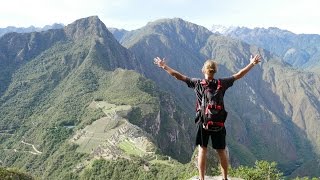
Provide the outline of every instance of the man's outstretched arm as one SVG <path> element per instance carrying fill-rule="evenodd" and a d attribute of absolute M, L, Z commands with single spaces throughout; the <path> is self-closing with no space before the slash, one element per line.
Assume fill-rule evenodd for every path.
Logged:
<path fill-rule="evenodd" d="M 261 56 L 259 55 L 255 55 L 254 58 L 251 54 L 250 60 L 250 64 L 249 64 L 245 67 L 235 74 L 233 76 L 236 80 L 241 78 L 247 74 L 252 68 L 253 67 L 260 62 L 261 62 Z"/>
<path fill-rule="evenodd" d="M 161 67 L 163 69 L 169 74 L 177 79 L 185 82 L 187 79 L 187 77 L 179 72 L 173 69 L 166 64 L 164 59 L 162 59 L 158 57 L 156 58 L 154 58 L 154 64 L 155 64 L 159 67 Z"/>

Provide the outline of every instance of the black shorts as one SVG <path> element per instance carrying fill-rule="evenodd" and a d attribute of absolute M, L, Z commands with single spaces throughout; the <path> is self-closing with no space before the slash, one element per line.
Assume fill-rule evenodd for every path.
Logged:
<path fill-rule="evenodd" d="M 207 147 L 209 141 L 209 137 L 211 137 L 212 145 L 213 148 L 216 149 L 225 149 L 226 145 L 226 130 L 224 126 L 220 131 L 214 132 L 205 130 L 202 126 L 203 125 L 199 125 L 199 126 L 196 138 L 196 145 Z"/>

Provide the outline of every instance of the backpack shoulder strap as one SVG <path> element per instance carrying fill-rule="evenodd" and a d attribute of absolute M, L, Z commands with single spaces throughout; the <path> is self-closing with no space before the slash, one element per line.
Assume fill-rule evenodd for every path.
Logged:
<path fill-rule="evenodd" d="M 216 80 L 218 81 L 217 90 L 220 90 L 222 87 L 221 80 L 220 79 Z"/>

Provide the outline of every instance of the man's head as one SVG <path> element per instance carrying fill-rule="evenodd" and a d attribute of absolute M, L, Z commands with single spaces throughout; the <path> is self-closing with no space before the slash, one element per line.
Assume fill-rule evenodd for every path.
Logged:
<path fill-rule="evenodd" d="M 213 78 L 214 75 L 217 71 L 217 63 L 213 60 L 209 60 L 205 61 L 205 62 L 202 68 L 202 70 L 203 74 L 208 76 L 209 78 Z"/>

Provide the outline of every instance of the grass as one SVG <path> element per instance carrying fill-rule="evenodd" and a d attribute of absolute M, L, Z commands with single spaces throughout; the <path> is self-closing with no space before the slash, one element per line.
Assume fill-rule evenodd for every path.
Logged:
<path fill-rule="evenodd" d="M 89 138 L 83 138 L 79 139 L 79 140 L 80 141 L 76 142 L 80 144 L 79 148 L 76 150 L 79 152 L 90 153 L 94 148 L 99 146 L 99 144 L 104 140 L 92 137 L 87 137 Z"/>
<path fill-rule="evenodd" d="M 151 160 L 150 163 L 155 164 L 161 164 L 173 167 L 175 166 L 171 161 L 167 160 L 159 160 L 153 159 L 155 160 Z"/>
<path fill-rule="evenodd" d="M 123 140 L 125 141 L 120 142 L 118 146 L 119 146 L 119 148 L 123 150 L 126 154 L 140 156 L 144 155 L 146 152 L 142 150 L 136 146 L 135 145 L 134 143 L 128 140 Z"/>
<path fill-rule="evenodd" d="M 104 101 L 96 101 L 95 104 L 96 102 L 96 107 L 101 108 L 106 115 L 115 115 L 116 111 L 118 113 L 124 112 L 127 112 L 131 110 L 133 108 L 129 105 L 118 105 L 118 106 L 114 104 L 109 103 Z"/>
<path fill-rule="evenodd" d="M 101 144 L 102 144 L 115 133 L 116 129 L 124 122 L 105 117 L 95 121 L 90 125 L 89 125 L 79 132 L 81 135 L 81 131 L 84 131 L 86 134 L 79 136 L 81 137 L 74 142 L 77 144 L 79 144 L 79 148 L 77 149 L 79 152 L 90 153 L 90 152 Z"/>

